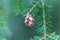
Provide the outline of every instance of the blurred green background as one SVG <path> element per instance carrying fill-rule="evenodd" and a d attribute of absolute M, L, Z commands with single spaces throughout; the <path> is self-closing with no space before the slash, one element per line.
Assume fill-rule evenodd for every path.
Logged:
<path fill-rule="evenodd" d="M 3 32 L 2 32 L 3 34 L 2 34 L 4 37 L 3 38 L 7 38 L 7 40 L 28 40 L 29 37 L 32 37 L 36 35 L 36 36 L 39 36 L 39 34 L 37 34 L 34 27 L 31 27 L 30 28 L 25 26 L 25 24 L 24 24 L 24 18 L 23 15 L 18 15 L 18 16 L 15 16 L 15 13 L 14 12 L 12 12 L 13 9 L 11 7 L 13 7 L 12 5 L 15 5 L 11 3 L 14 3 L 14 0 L 0 0 L 0 23 L 2 19 L 3 22 L 5 22 L 6 25 L 5 26 L 8 26 L 8 29 L 3 30 Z M 53 11 L 51 15 L 52 15 L 53 18 L 52 22 L 54 27 L 55 27 L 53 28 L 54 30 L 52 30 L 57 32 L 56 34 L 59 34 L 60 35 L 60 0 L 56 0 L 56 2 L 55 3 L 52 3 L 52 0 L 46 0 L 46 2 L 47 4 L 52 5 L 54 6 Z M 28 9 L 29 7 L 26 6 L 29 5 L 31 2 L 33 2 L 34 0 L 27 0 L 27 4 L 23 6 L 24 9 L 23 10 L 26 8 Z M 5 30 L 9 30 L 10 32 L 7 34 L 8 31 L 6 32 Z M 26 1 L 25 0 L 21 0 L 22 3 L 23 1 L 26 3 Z M 0 30 L 0 33 L 2 29 L 0 28 L 1 30 Z M 26 7 L 24 8 L 24 6 Z M 8 23 L 6 24 L 6 22 Z M 3 24 L 1 24 L 2 26 Z M 35 24 L 34 26 L 36 26 Z M 22 8 L 22 7 L 21 7 Z M 5 32 L 4 32 L 5 31 Z M 7 35 L 7 36 L 6 36 Z"/>

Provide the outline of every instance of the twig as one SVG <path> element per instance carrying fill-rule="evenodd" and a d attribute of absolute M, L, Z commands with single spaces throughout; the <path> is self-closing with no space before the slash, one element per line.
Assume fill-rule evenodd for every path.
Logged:
<path fill-rule="evenodd" d="M 44 37 L 38 40 L 42 40 L 46 37 Z"/>
<path fill-rule="evenodd" d="M 45 39 L 43 40 L 46 40 L 46 24 L 45 15 L 44 4 L 44 0 L 41 0 L 42 4 L 43 12 L 43 21 L 44 25 L 43 23 L 44 31 L 44 35 Z"/>
<path fill-rule="evenodd" d="M 27 13 L 28 15 L 31 11 L 32 13 L 32 11 L 40 1 L 41 0 L 37 1 L 38 2 L 34 5 L 33 6 Z"/>

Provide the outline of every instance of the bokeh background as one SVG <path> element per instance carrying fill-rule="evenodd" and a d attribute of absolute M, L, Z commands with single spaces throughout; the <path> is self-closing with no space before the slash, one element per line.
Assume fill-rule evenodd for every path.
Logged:
<path fill-rule="evenodd" d="M 2 39 L 3 36 L 3 39 L 4 40 L 8 39 L 6 40 L 28 40 L 30 36 L 31 37 L 33 38 L 33 36 L 36 36 L 34 35 L 39 36 L 39 33 L 37 34 L 34 27 L 36 26 L 36 24 L 32 27 L 28 28 L 30 27 L 26 27 L 26 25 L 24 23 L 24 19 L 23 15 L 21 15 L 15 16 L 15 13 L 11 11 L 14 10 L 12 8 L 13 6 L 11 5 L 15 5 L 11 3 L 14 3 L 14 0 L 0 0 L 0 23 L 3 23 L 0 25 L 1 28 L 0 29 L 0 35 L 4 35 L 2 36 L 0 36 L 0 39 Z M 51 15 L 52 15 L 53 19 L 52 18 L 52 23 L 54 27 L 53 29 L 55 30 L 52 30 L 57 32 L 55 33 L 60 35 L 60 0 L 56 0 L 56 2 L 54 3 L 52 3 L 52 0 L 46 0 L 46 3 L 50 5 L 51 5 L 55 6 L 53 7 L 53 11 Z M 29 5 L 31 2 L 35 1 L 33 0 L 27 0 L 27 2 L 25 0 L 21 0 L 22 3 L 23 1 L 28 4 L 26 4 L 24 6 L 20 8 L 24 8 L 24 9 L 27 8 L 27 9 L 30 8 L 26 6 Z M 1 25 L 3 26 L 2 28 Z M 25 6 L 25 7 L 26 8 L 23 7 Z M 3 24 L 4 23 L 6 24 Z M 5 28 L 5 26 L 6 26 L 6 27 Z M 5 39 L 5 38 L 6 38 L 6 39 Z"/>

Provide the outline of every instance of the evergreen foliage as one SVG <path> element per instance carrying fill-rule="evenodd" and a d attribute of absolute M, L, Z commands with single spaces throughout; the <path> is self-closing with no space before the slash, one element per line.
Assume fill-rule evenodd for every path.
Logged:
<path fill-rule="evenodd" d="M 53 25 L 52 25 L 53 23 L 52 23 L 52 19 L 53 17 L 52 17 L 53 5 L 49 5 L 46 3 L 46 0 L 10 0 L 10 8 L 11 8 L 11 13 L 15 13 L 15 16 L 18 16 L 18 15 L 23 15 L 24 18 L 27 12 L 28 13 L 29 12 L 35 18 L 35 27 L 34 28 L 35 28 L 35 31 L 37 32 L 37 34 L 39 34 L 39 36 L 34 36 L 33 38 L 31 37 L 28 40 L 60 40 L 60 35 L 57 35 L 56 32 L 51 31 L 53 30 L 54 27 L 53 27 Z M 2 33 L 4 33 L 4 30 L 8 34 L 5 36 L 10 37 L 11 34 L 10 31 L 6 31 L 6 30 L 9 30 L 7 26 L 7 23 L 5 22 L 5 19 L 4 20 L 0 17 L 0 31 L 3 30 L 3 32 L 0 32 L 0 40 L 5 40 L 5 39 L 3 39 L 4 38 Z M 1 21 L 1 19 L 4 21 Z M 34 6 L 34 5 L 36 5 Z M 0 9 L 2 9 L 0 8 Z M 32 9 L 32 8 L 34 8 Z M 31 10 L 31 11 L 30 10 Z M 0 15 L 1 16 L 1 15 Z"/>

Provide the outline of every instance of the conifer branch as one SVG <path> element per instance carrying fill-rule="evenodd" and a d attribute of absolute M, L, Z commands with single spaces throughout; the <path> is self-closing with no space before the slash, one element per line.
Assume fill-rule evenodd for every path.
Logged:
<path fill-rule="evenodd" d="M 44 4 L 44 0 L 41 0 L 42 4 L 43 12 L 43 23 L 44 31 L 44 35 L 45 39 L 43 40 L 46 40 L 46 22 L 45 15 Z"/>
<path fill-rule="evenodd" d="M 46 37 L 44 37 L 38 40 L 42 40 Z"/>
<path fill-rule="evenodd" d="M 32 13 L 32 11 L 40 1 L 41 0 L 37 1 L 35 5 L 33 5 L 33 6 L 27 13 L 28 15 L 31 11 Z"/>
<path fill-rule="evenodd" d="M 55 40 L 57 40 L 57 39 L 47 34 L 45 35 Z"/>

